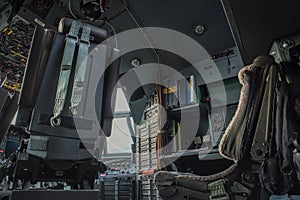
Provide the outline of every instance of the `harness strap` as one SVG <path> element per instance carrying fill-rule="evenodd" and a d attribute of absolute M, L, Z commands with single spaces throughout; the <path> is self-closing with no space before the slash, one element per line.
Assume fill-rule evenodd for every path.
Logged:
<path fill-rule="evenodd" d="M 225 180 L 223 179 L 219 179 L 221 180 L 218 180 L 214 182 L 208 184 L 208 187 L 211 192 L 210 199 L 211 200 L 229 200 L 229 196 L 227 192 L 226 191 L 224 184 L 225 184 Z"/>
<path fill-rule="evenodd" d="M 74 79 L 73 86 L 72 94 L 70 102 L 71 102 L 71 105 L 69 109 L 71 115 L 77 115 L 78 111 L 78 106 L 82 98 L 83 94 L 83 85 L 85 77 L 86 70 L 87 64 L 87 59 L 89 51 L 90 44 L 89 40 L 91 31 L 91 26 L 87 24 L 83 24 L 83 28 L 81 36 L 80 41 L 77 60 L 76 63 L 75 75 Z"/>
<path fill-rule="evenodd" d="M 61 122 L 60 115 L 64 107 L 67 93 L 69 79 L 70 77 L 73 59 L 76 46 L 76 45 L 78 41 L 78 35 L 81 25 L 82 24 L 78 21 L 73 20 L 69 33 L 66 36 L 66 41 L 61 66 L 59 78 L 57 86 L 56 96 L 54 104 L 53 113 L 53 117 L 50 118 L 50 123 L 52 127 L 56 127 L 60 126 Z"/>

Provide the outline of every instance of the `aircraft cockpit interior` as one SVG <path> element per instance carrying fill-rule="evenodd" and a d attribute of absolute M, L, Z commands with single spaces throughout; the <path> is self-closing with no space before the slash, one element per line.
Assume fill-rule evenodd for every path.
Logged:
<path fill-rule="evenodd" d="M 0 0 L 0 200 L 202 200 L 300 200 L 300 22 L 300 1 L 258 0 L 243 1 L 237 0 L 35 0 Z"/>

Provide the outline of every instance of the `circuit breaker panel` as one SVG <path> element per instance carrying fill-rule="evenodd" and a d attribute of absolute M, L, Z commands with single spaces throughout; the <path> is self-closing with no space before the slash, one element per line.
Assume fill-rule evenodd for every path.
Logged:
<path fill-rule="evenodd" d="M 160 118 L 159 114 L 158 95 L 154 93 L 149 99 L 145 109 L 143 121 L 141 123 L 138 127 L 136 149 L 137 150 L 136 155 L 137 177 L 138 199 L 147 200 L 156 200 L 160 199 L 158 192 L 154 184 L 153 178 L 156 171 L 159 170 L 159 156 L 158 152 L 159 148 L 159 145 L 162 141 L 159 140 L 159 133 L 164 132 L 159 127 L 159 122 Z"/>
<path fill-rule="evenodd" d="M 157 144 L 157 139 L 158 127 L 157 114 L 155 114 L 150 118 L 148 119 L 139 127 L 137 147 L 137 170 L 138 172 L 142 172 L 148 170 L 157 170 L 157 150 L 156 152 Z"/>

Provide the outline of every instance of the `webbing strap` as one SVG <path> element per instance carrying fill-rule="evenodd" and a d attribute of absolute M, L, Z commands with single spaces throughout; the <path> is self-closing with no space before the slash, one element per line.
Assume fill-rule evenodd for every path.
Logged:
<path fill-rule="evenodd" d="M 61 66 L 59 78 L 57 86 L 56 96 L 54 104 L 53 113 L 53 117 L 51 117 L 50 122 L 51 126 L 55 127 L 60 126 L 61 121 L 60 116 L 61 113 L 64 107 L 67 93 L 69 79 L 70 77 L 73 59 L 76 46 L 76 45 L 78 41 L 78 35 L 81 25 L 82 24 L 78 21 L 73 20 L 69 33 L 66 36 L 66 41 Z"/>
<path fill-rule="evenodd" d="M 70 102 L 71 102 L 71 105 L 69 109 L 71 115 L 76 115 L 78 111 L 78 109 L 77 108 L 82 98 L 83 92 L 83 86 L 85 75 L 87 64 L 87 58 L 88 56 L 90 43 L 89 40 L 91 30 L 91 26 L 88 24 L 83 24 L 83 28 L 81 36 L 80 41 L 77 60 L 76 63 L 75 75 L 74 79 L 73 86 L 72 94 Z"/>
<path fill-rule="evenodd" d="M 225 180 L 223 179 L 219 179 L 221 180 L 218 180 L 214 182 L 208 184 L 208 187 L 210 190 L 211 191 L 210 200 L 229 200 L 229 197 L 226 191 L 224 184 L 225 184 Z"/>

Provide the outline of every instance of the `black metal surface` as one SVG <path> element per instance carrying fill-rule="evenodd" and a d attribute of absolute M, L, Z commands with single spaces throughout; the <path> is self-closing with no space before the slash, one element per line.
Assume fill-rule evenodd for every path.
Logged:
<path fill-rule="evenodd" d="M 245 64 L 251 63 L 252 59 L 257 56 L 263 54 L 267 54 L 273 40 L 300 31 L 300 24 L 296 22 L 300 17 L 299 7 L 300 5 L 300 1 L 296 0 L 283 1 L 263 0 L 265 1 L 255 0 L 248 1 L 232 0 L 222 0 L 226 9 L 232 29 L 244 59 Z"/>
<path fill-rule="evenodd" d="M 140 26 L 145 27 L 158 27 L 165 28 L 177 31 L 190 37 L 199 43 L 207 50 L 209 54 L 214 54 L 219 53 L 227 49 L 235 46 L 235 44 L 220 1 L 216 0 L 206 1 L 208 0 L 194 0 L 188 1 L 180 0 L 174 1 L 170 0 L 164 1 L 155 0 L 151 1 L 143 0 L 139 1 L 127 0 L 128 6 Z M 138 27 L 128 13 L 125 12 L 121 15 L 109 22 L 120 32 Z M 161 58 L 161 62 L 177 69 L 180 67 L 182 68 L 189 67 L 189 64 L 184 60 L 173 55 L 168 52 L 158 51 Z M 154 52 L 150 51 L 146 53 L 142 51 L 138 51 L 127 55 L 128 59 L 135 57 L 139 58 L 143 64 L 149 62 L 149 58 L 153 62 L 157 62 Z M 104 14 L 108 19 L 124 7 L 124 5 L 118 1 L 113 2 L 111 8 L 108 12 Z M 200 25 L 204 25 L 206 29 L 203 35 L 199 35 L 195 34 L 195 27 L 200 24 Z M 155 40 L 151 42 L 155 44 Z"/>

